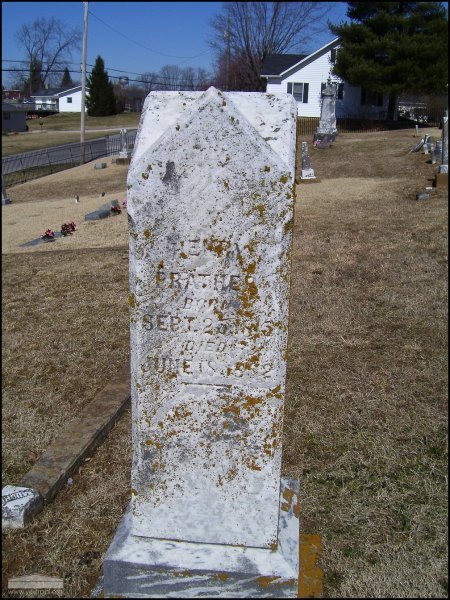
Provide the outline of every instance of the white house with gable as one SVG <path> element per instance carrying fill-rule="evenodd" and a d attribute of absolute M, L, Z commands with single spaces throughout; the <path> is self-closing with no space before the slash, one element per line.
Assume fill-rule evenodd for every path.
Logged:
<path fill-rule="evenodd" d="M 353 86 L 331 73 L 341 41 L 336 38 L 319 49 L 308 55 L 288 54 L 273 54 L 267 55 L 262 64 L 261 77 L 267 80 L 266 92 L 275 94 L 284 93 L 289 93 L 293 95 L 297 102 L 299 117 L 320 117 L 321 109 L 321 96 L 322 90 L 328 78 L 337 84 L 336 111 L 336 117 L 385 119 L 388 105 L 388 95 L 376 94 L 365 90 L 359 86 Z"/>
<path fill-rule="evenodd" d="M 81 112 L 81 85 L 66 89 L 60 88 L 54 88 L 42 90 L 31 95 L 35 105 L 36 110 L 44 110 L 55 112 Z"/>
<path fill-rule="evenodd" d="M 81 112 L 81 102 L 82 92 L 81 94 L 82 86 L 76 86 L 76 87 L 69 89 L 63 91 L 58 94 L 59 102 L 59 112 Z M 85 112 L 87 109 L 85 107 Z"/>

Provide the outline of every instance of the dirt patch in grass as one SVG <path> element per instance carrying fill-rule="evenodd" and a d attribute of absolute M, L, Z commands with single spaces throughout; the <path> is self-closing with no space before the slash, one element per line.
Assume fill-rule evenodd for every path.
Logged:
<path fill-rule="evenodd" d="M 79 195 L 82 202 L 87 197 L 99 196 L 103 192 L 109 194 L 118 193 L 125 194 L 126 188 L 126 179 L 128 171 L 128 166 L 115 164 L 110 157 L 104 157 L 92 162 L 41 178 L 8 188 L 8 195 L 14 204 L 25 202 L 33 202 L 45 200 L 67 200 L 73 202 L 75 195 Z M 95 163 L 107 162 L 106 169 L 95 169 Z M 12 204 L 5 207 L 9 210 Z"/>
<path fill-rule="evenodd" d="M 435 171 L 424 155 L 399 154 L 416 142 L 409 131 L 356 135 L 354 139 L 339 137 L 333 150 L 310 154 L 322 183 L 297 186 L 282 474 L 301 478 L 301 525 L 303 532 L 321 534 L 324 548 L 321 563 L 325 576 L 324 597 L 447 597 L 447 235 L 448 191 L 435 189 L 426 203 L 415 200 Z M 63 423 L 85 405 L 128 357 L 127 248 L 57 251 L 58 240 L 51 251 L 3 255 L 3 279 L 4 481 L 13 484 L 57 434 Z M 61 493 L 26 530 L 3 533 L 3 596 L 10 577 L 36 572 L 65 578 L 65 597 L 88 597 L 101 572 L 102 560 L 130 497 L 130 418 L 127 412 L 99 449 Z M 30 212 L 55 195 L 49 196 L 27 206 Z M 393 146 L 398 157 L 388 155 Z"/>

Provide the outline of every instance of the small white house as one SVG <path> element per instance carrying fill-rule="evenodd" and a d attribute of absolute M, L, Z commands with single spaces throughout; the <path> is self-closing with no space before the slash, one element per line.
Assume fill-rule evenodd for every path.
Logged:
<path fill-rule="evenodd" d="M 81 112 L 81 99 L 82 95 L 81 91 L 83 87 L 78 86 L 59 93 L 59 112 Z M 87 111 L 87 108 L 84 109 Z"/>
<path fill-rule="evenodd" d="M 339 50 L 340 40 L 336 38 L 319 49 L 309 55 L 287 54 L 268 54 L 263 62 L 261 77 L 267 80 L 266 92 L 275 94 L 280 93 L 289 93 L 293 95 L 297 102 L 299 117 L 320 117 L 321 107 L 321 96 L 322 90 L 328 78 L 337 84 L 336 111 L 336 117 L 365 118 L 385 118 L 388 105 L 388 96 L 369 92 L 358 86 L 353 86 L 332 74 L 331 71 L 336 58 L 336 54 Z"/>
<path fill-rule="evenodd" d="M 81 112 L 81 86 L 77 86 L 70 89 L 56 88 L 41 90 L 30 96 L 34 100 L 35 110 L 59 112 Z"/>

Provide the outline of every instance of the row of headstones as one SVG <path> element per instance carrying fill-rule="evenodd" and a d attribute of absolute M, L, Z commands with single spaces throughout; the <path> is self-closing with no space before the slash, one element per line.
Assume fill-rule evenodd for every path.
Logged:
<path fill-rule="evenodd" d="M 327 149 L 334 142 L 337 134 L 337 125 L 335 109 L 336 101 L 336 84 L 331 81 L 329 77 L 322 92 L 321 113 L 319 123 L 313 138 L 313 146 L 318 149 Z M 311 182 L 318 181 L 315 175 L 312 165 L 307 142 L 302 142 L 301 169 L 300 182 Z"/>
<path fill-rule="evenodd" d="M 442 119 L 442 130 L 441 139 L 435 141 L 433 137 L 427 134 L 410 150 L 410 153 L 414 153 L 422 149 L 424 154 L 431 154 L 431 163 L 436 164 L 437 160 L 441 162 L 439 169 L 439 173 L 448 174 L 448 109 Z"/>

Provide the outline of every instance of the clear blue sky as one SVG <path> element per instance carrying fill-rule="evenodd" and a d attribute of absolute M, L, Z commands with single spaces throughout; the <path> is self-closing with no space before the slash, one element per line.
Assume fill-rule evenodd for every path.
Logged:
<path fill-rule="evenodd" d="M 148 71 L 157 72 L 163 65 L 176 64 L 182 67 L 202 67 L 208 71 L 213 70 L 214 56 L 207 43 L 211 30 L 209 23 L 222 7 L 222 2 L 89 2 L 87 57 L 87 65 L 93 65 L 97 55 L 101 55 L 110 76 L 128 75 L 130 79 L 139 78 L 138 74 Z M 2 2 L 2 68 L 6 69 L 13 64 L 6 60 L 22 60 L 26 58 L 17 43 L 14 35 L 23 24 L 31 24 L 34 19 L 41 17 L 59 19 L 69 27 L 83 29 L 84 2 L 36 2 Z M 347 2 L 330 3 L 328 18 L 334 23 L 345 19 Z M 71 74 L 73 80 L 80 80 L 81 50 L 73 53 L 71 68 L 79 71 Z M 330 31 L 316 38 L 314 46 L 305 50 L 312 51 L 334 38 Z M 9 79 L 8 73 L 3 71 L 3 84 L 7 86 Z"/>

